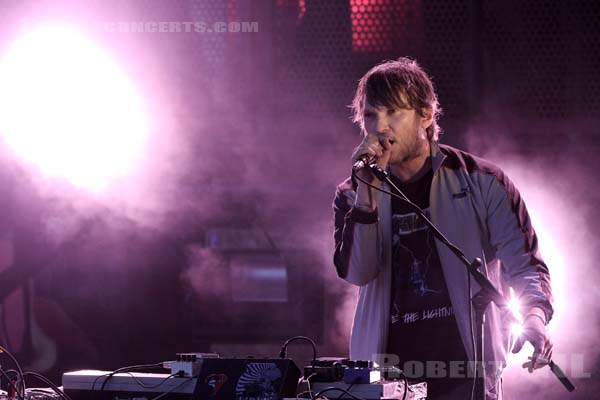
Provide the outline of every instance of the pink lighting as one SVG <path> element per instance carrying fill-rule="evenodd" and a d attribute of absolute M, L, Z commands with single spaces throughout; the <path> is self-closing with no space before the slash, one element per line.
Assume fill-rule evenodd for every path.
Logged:
<path fill-rule="evenodd" d="M 15 41 L 0 56 L 0 135 L 9 148 L 21 159 L 38 170 L 46 177 L 61 178 L 75 186 L 95 192 L 103 191 L 115 180 L 125 178 L 135 163 L 140 160 L 148 131 L 148 127 L 141 100 L 131 82 L 110 55 L 77 31 L 64 26 L 47 24 L 28 31 Z"/>
<path fill-rule="evenodd" d="M 574 235 L 573 217 L 569 218 L 564 211 L 568 209 L 565 200 L 554 195 L 551 188 L 540 184 L 540 179 L 536 171 L 522 167 L 518 161 L 504 163 L 505 170 L 519 189 L 527 205 L 538 239 L 540 252 L 549 269 L 551 274 L 554 303 L 554 315 L 547 328 L 555 346 L 555 352 L 561 353 L 563 340 L 569 335 L 570 328 L 569 323 L 565 324 L 565 311 L 567 300 L 567 275 L 568 271 L 565 261 L 565 254 L 577 253 L 577 244 L 567 240 L 558 240 Z M 518 354 L 509 353 L 508 362 L 508 367 L 505 374 L 508 379 L 520 379 L 530 374 L 523 370 L 521 366 L 533 354 L 533 347 L 527 342 Z M 508 305 L 516 318 L 521 322 L 521 316 L 518 312 L 518 301 L 514 296 L 511 287 L 511 299 Z M 549 370 L 544 369 L 541 374 L 547 379 L 553 379 Z M 520 333 L 519 323 L 511 329 L 513 336 Z"/>

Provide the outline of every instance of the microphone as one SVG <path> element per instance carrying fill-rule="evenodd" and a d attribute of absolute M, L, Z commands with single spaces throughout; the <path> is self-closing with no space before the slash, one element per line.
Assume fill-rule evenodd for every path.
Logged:
<path fill-rule="evenodd" d="M 377 157 L 369 155 L 370 154 L 362 154 L 354 164 L 353 167 L 353 171 L 357 171 L 370 165 L 374 163 L 375 162 Z M 391 145 L 393 141 L 389 139 L 383 137 L 379 137 L 378 140 L 381 146 L 383 147 L 383 144 L 386 140 Z"/>
<path fill-rule="evenodd" d="M 376 160 L 376 157 L 368 154 L 362 154 L 354 164 L 353 167 L 353 171 L 357 171 L 364 168 L 368 166 Z"/>

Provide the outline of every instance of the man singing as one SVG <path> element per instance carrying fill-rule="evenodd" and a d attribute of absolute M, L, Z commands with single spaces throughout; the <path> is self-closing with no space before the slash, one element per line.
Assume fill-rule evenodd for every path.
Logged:
<path fill-rule="evenodd" d="M 382 169 L 388 171 L 391 180 L 412 202 L 418 205 L 447 238 L 461 249 L 470 261 L 479 256 L 484 264 L 480 269 L 505 296 L 511 286 L 520 302 L 523 319 L 523 331 L 512 352 L 519 352 L 525 339 L 533 345 L 534 353 L 528 366 L 531 371 L 547 364 L 553 349 L 545 328 L 553 313 L 549 270 L 539 255 L 537 239 L 524 203 L 514 185 L 498 167 L 466 152 L 438 143 L 440 129 L 437 124 L 440 108 L 431 80 L 416 61 L 404 58 L 376 65 L 361 78 L 352 105 L 354 120 L 362 128 L 362 141 L 352 154 L 352 163 L 367 155 Z M 350 358 L 355 359 L 378 359 L 383 354 L 403 368 L 412 370 L 412 377 L 428 381 L 428 399 L 470 399 L 471 382 L 464 366 L 475 358 L 470 313 L 469 277 L 466 268 L 454 254 L 433 236 L 432 231 L 405 202 L 378 191 L 360 180 L 385 190 L 392 191 L 388 183 L 379 181 L 366 166 L 357 170 L 353 176 L 338 186 L 334 203 L 335 223 L 335 246 L 334 263 L 340 278 L 360 287 L 350 341 Z M 501 399 L 501 374 L 506 362 L 509 334 L 506 311 L 493 304 L 487 308 L 484 344 L 486 399 Z M 480 289 L 473 281 L 472 292 Z"/>

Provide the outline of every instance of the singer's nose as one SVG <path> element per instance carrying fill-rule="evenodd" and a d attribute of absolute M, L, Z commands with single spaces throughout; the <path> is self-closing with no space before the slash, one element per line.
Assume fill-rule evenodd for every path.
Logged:
<path fill-rule="evenodd" d="M 376 123 L 376 133 L 380 135 L 384 135 L 388 133 L 390 129 L 389 124 L 386 117 L 378 117 Z"/>

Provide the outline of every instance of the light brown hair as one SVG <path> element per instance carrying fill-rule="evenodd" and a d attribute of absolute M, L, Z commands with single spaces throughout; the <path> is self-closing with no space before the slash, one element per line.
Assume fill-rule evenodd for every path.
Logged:
<path fill-rule="evenodd" d="M 396 107 L 410 109 L 414 109 L 420 116 L 424 116 L 423 109 L 429 109 L 432 114 L 432 123 L 426 130 L 429 140 L 437 142 L 441 130 L 437 123 L 438 119 L 442 112 L 431 79 L 415 60 L 403 57 L 396 60 L 383 62 L 373 67 L 360 79 L 351 107 L 353 114 L 353 122 L 358 123 L 364 132 L 364 113 L 365 101 L 375 107 Z"/>

